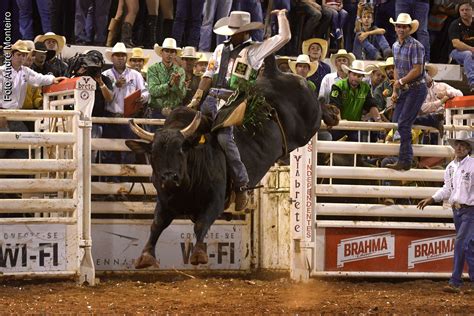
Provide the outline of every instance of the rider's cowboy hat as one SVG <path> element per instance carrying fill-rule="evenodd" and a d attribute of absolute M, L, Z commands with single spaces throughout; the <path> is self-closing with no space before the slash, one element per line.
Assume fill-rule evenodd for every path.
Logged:
<path fill-rule="evenodd" d="M 455 138 L 448 139 L 448 142 L 450 146 L 454 148 L 456 141 L 462 141 L 468 144 L 470 144 L 469 145 L 471 149 L 471 153 L 474 149 L 474 139 L 473 137 L 469 137 L 468 131 L 461 131 L 456 135 L 459 135 Z"/>
<path fill-rule="evenodd" d="M 371 73 L 372 71 L 371 67 L 367 67 L 367 69 L 364 65 L 364 62 L 359 60 L 354 60 L 351 64 L 351 66 L 349 67 L 345 65 L 342 65 L 342 70 L 346 73 L 353 72 L 358 74 L 367 75 Z"/>
<path fill-rule="evenodd" d="M 438 71 L 438 68 L 433 64 L 425 64 L 425 70 L 430 77 L 433 78 L 437 75 Z"/>
<path fill-rule="evenodd" d="M 146 55 L 146 57 L 142 48 L 137 47 L 132 49 L 131 56 L 130 55 L 129 60 L 132 59 L 142 59 L 144 60 L 144 64 L 145 66 L 148 62 L 150 58 L 149 55 Z"/>
<path fill-rule="evenodd" d="M 353 53 L 349 53 L 344 49 L 339 49 L 337 53 L 331 55 L 330 60 L 330 61 L 333 66 L 335 66 L 335 60 L 339 57 L 345 57 L 349 60 L 349 64 L 351 64 L 356 58 L 354 54 Z"/>
<path fill-rule="evenodd" d="M 27 42 L 26 44 L 25 41 L 21 40 L 17 40 L 11 47 L 12 48 L 5 51 L 12 51 L 10 52 L 17 51 L 18 51 L 22 53 L 29 53 L 30 51 L 28 48 Z"/>
<path fill-rule="evenodd" d="M 194 59 L 198 60 L 199 58 L 200 60 L 200 56 L 196 53 L 196 49 L 192 46 L 188 46 L 184 47 L 181 54 L 181 58 Z"/>
<path fill-rule="evenodd" d="M 157 44 L 154 45 L 154 50 L 157 55 L 161 57 L 162 55 L 162 50 L 164 49 L 168 49 L 175 50 L 178 57 L 179 56 L 181 55 L 181 48 L 177 47 L 177 44 L 175 39 L 171 38 L 165 38 L 163 42 L 162 46 L 160 46 Z"/>
<path fill-rule="evenodd" d="M 309 49 L 312 44 L 317 44 L 321 46 L 322 51 L 320 60 L 324 60 L 326 57 L 328 50 L 328 43 L 326 40 L 318 38 L 311 38 L 307 40 L 305 40 L 302 44 L 302 54 L 304 54 L 308 55 Z"/>
<path fill-rule="evenodd" d="M 296 65 L 299 64 L 305 64 L 309 65 L 310 69 L 307 75 L 307 77 L 309 77 L 313 75 L 317 70 L 318 66 L 315 62 L 311 62 L 309 56 L 305 54 L 301 54 L 297 57 L 296 61 L 292 60 L 288 60 L 289 67 L 294 74 L 296 74 Z"/>
<path fill-rule="evenodd" d="M 123 53 L 127 55 L 127 59 L 130 58 L 131 54 L 131 53 L 127 51 L 125 44 L 122 42 L 117 42 L 111 50 L 109 49 L 106 50 L 105 55 L 106 58 L 111 61 L 113 54 L 119 53 Z"/>
<path fill-rule="evenodd" d="M 58 53 L 62 52 L 63 49 L 66 43 L 66 39 L 64 36 L 56 35 L 56 34 L 52 32 L 48 32 L 43 35 L 39 35 L 35 38 L 34 42 L 44 42 L 49 39 L 51 39 L 56 40 L 56 41 L 58 45 Z"/>
<path fill-rule="evenodd" d="M 251 22 L 250 13 L 243 11 L 232 11 L 229 17 L 225 17 L 218 20 L 214 26 L 214 33 L 219 34 L 217 35 L 231 36 L 238 33 L 251 31 L 264 28 L 264 24 L 260 22 Z"/>
<path fill-rule="evenodd" d="M 400 13 L 398 16 L 396 21 L 393 20 L 393 18 L 390 18 L 390 23 L 394 25 L 400 24 L 405 25 L 410 25 L 411 27 L 409 34 L 412 34 L 416 32 L 419 26 L 419 21 L 417 20 L 412 20 L 411 16 L 409 14 L 405 13 Z"/>

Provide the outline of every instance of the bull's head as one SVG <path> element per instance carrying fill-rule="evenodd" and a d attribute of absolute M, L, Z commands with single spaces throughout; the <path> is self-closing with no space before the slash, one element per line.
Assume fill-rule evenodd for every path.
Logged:
<path fill-rule="evenodd" d="M 142 129 L 132 121 L 130 125 L 133 132 L 142 139 L 153 142 L 151 150 L 151 163 L 154 175 L 154 185 L 168 191 L 172 191 L 188 183 L 189 179 L 187 169 L 187 152 L 191 147 L 189 140 L 194 136 L 196 131 L 199 126 L 201 119 L 201 112 L 196 112 L 193 121 L 186 127 L 181 129 L 175 128 L 165 128 L 158 130 L 155 135 Z M 130 147 L 130 141 L 126 144 Z"/>

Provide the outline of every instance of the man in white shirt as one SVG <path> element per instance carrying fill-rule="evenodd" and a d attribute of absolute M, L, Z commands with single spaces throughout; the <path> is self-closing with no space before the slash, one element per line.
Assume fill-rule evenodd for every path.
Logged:
<path fill-rule="evenodd" d="M 348 75 L 342 70 L 342 65 L 350 66 L 356 58 L 352 53 L 347 53 L 346 49 L 340 49 L 336 54 L 332 54 L 330 58 L 331 64 L 336 68 L 336 72 L 329 73 L 322 79 L 321 86 L 319 92 L 319 98 L 323 97 L 326 103 L 329 103 L 330 94 L 333 84 L 342 79 L 346 78 Z"/>
<path fill-rule="evenodd" d="M 7 59 L 4 65 L 0 67 L 0 94 L 1 98 L 0 105 L 0 109 L 21 109 L 23 105 L 26 96 L 27 86 L 29 84 L 36 87 L 49 85 L 60 82 L 64 77 L 57 78 L 52 75 L 42 75 L 27 67 L 23 66 L 29 52 L 27 45 L 24 41 L 19 40 L 12 46 L 10 51 L 5 51 Z M 5 118 L 0 118 L 0 131 L 7 131 L 28 132 L 26 125 L 20 121 L 12 121 L 8 122 Z M 12 154 L 9 154 L 10 151 L 0 150 L 0 159 L 8 155 L 11 158 L 23 158 L 15 154 L 23 152 L 21 151 L 11 151 Z"/>
<path fill-rule="evenodd" d="M 136 104 L 142 105 L 149 101 L 149 93 L 142 76 L 138 71 L 126 67 L 127 59 L 132 55 L 127 50 L 124 43 L 118 42 L 111 50 L 107 50 L 105 54 L 106 58 L 112 62 L 113 67 L 101 73 L 106 76 L 112 81 L 113 92 L 113 100 L 105 103 L 105 116 L 110 117 L 124 117 L 124 112 L 125 108 L 124 99 L 129 95 L 137 90 L 141 90 L 141 96 L 136 100 Z M 105 124 L 103 127 L 103 137 L 111 139 L 133 139 L 137 137 L 130 129 L 129 125 L 115 124 Z M 132 163 L 134 159 L 130 153 L 120 152 L 108 152 L 104 154 L 103 162 L 110 163 Z M 118 182 L 118 177 L 114 177 L 109 181 Z"/>
<path fill-rule="evenodd" d="M 447 199 L 453 210 L 453 217 L 456 233 L 456 238 L 454 247 L 453 270 L 449 283 L 443 290 L 447 292 L 455 293 L 459 293 L 462 282 L 462 274 L 465 261 L 467 262 L 469 274 L 472 286 L 474 286 L 474 158 L 470 157 L 474 148 L 474 138 L 469 138 L 467 131 L 461 131 L 459 137 L 452 139 L 448 139 L 449 144 L 454 148 L 455 158 L 447 167 L 444 176 L 444 186 L 440 189 L 431 197 L 425 199 L 419 202 L 418 208 L 422 209 L 433 202 L 439 202 Z"/>

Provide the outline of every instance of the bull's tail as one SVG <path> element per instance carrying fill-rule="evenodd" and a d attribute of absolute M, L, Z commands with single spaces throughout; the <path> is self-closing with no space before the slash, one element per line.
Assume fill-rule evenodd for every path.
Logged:
<path fill-rule="evenodd" d="M 335 106 L 331 104 L 326 104 L 325 99 L 323 98 L 319 98 L 319 102 L 321 106 L 322 114 L 322 118 L 325 124 L 330 127 L 338 125 L 340 118 L 340 110 Z"/>

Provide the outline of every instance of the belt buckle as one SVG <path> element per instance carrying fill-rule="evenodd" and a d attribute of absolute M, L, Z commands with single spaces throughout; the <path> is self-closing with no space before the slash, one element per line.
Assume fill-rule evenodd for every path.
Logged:
<path fill-rule="evenodd" d="M 457 210 L 461 208 L 461 204 L 456 202 L 457 203 L 453 203 L 452 207 L 455 209 L 457 209 Z"/>

